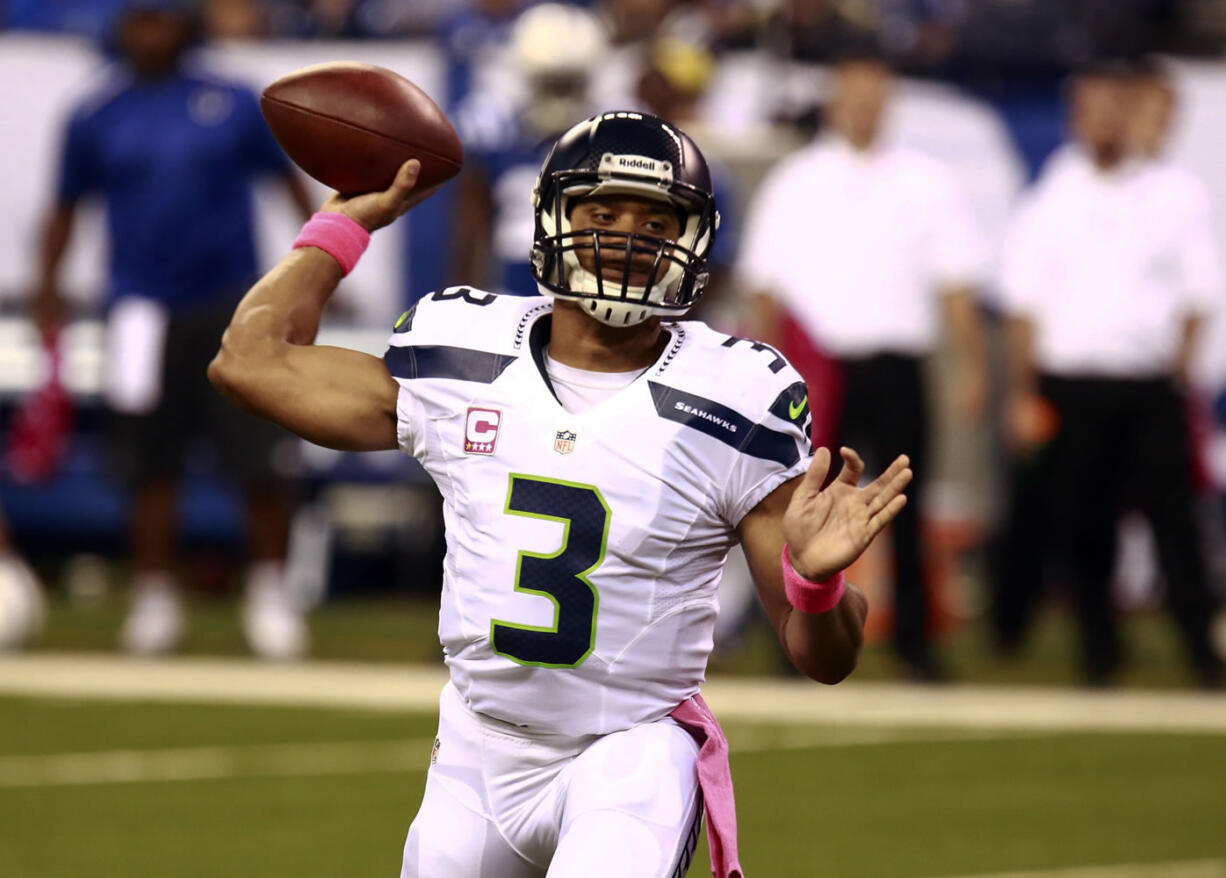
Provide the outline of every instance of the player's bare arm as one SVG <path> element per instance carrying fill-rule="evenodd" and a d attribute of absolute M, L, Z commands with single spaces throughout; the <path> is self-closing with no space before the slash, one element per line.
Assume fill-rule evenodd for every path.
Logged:
<path fill-rule="evenodd" d="M 1176 352 L 1174 373 L 1182 387 L 1188 387 L 1191 380 L 1193 364 L 1196 360 L 1196 355 L 1205 322 L 1205 317 L 1201 313 L 1191 312 L 1186 314 L 1183 318 L 1179 344 Z"/>
<path fill-rule="evenodd" d="M 966 422 L 975 423 L 982 417 L 986 408 L 988 391 L 986 346 L 979 308 L 973 289 L 963 286 L 950 286 L 943 291 L 942 302 L 945 321 L 957 358 L 956 382 L 954 389 L 955 409 Z"/>
<path fill-rule="evenodd" d="M 256 284 L 241 301 L 223 337 L 221 349 L 209 368 L 209 380 L 232 401 L 316 444 L 344 450 L 376 450 L 397 448 L 396 423 L 397 386 L 380 359 L 357 351 L 313 344 L 324 308 L 342 277 L 342 269 L 335 259 L 320 249 L 308 247 L 294 250 Z M 389 224 L 433 191 L 413 191 L 421 164 L 406 161 L 389 189 L 346 199 L 335 195 L 321 209 L 346 214 L 372 232 Z"/>
<path fill-rule="evenodd" d="M 811 614 L 794 609 L 786 597 L 780 555 L 786 541 L 794 570 L 806 579 L 817 582 L 829 579 L 853 562 L 907 503 L 903 492 L 912 475 L 906 455 L 898 457 L 873 483 L 858 487 L 865 466 L 856 451 L 848 448 L 840 449 L 843 465 L 838 477 L 822 490 L 831 462 L 830 451 L 818 449 L 807 473 L 782 485 L 755 507 L 742 521 L 738 530 L 760 599 L 790 660 L 801 672 L 818 681 L 833 684 L 845 678 L 856 666 L 863 639 L 863 629 L 867 613 L 867 599 L 849 583 L 839 603 L 828 612 Z"/>
<path fill-rule="evenodd" d="M 33 318 L 43 333 L 51 332 L 63 323 L 65 316 L 65 304 L 59 288 L 59 275 L 64 256 L 71 241 L 76 211 L 76 203 L 57 204 L 48 214 L 43 223 L 39 244 L 37 280 L 29 300 Z"/>
<path fill-rule="evenodd" d="M 1050 406 L 1041 396 L 1037 369 L 1034 356 L 1035 328 L 1033 320 L 1027 316 L 1011 315 L 1005 319 L 1005 344 L 1007 375 L 1007 386 L 1003 417 L 1003 431 L 1006 448 L 1013 454 L 1026 454 L 1051 437 Z"/>

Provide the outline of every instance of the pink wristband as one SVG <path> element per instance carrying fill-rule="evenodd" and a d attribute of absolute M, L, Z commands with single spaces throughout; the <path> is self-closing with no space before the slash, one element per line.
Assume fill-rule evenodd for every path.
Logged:
<path fill-rule="evenodd" d="M 817 614 L 827 612 L 835 607 L 842 598 L 845 588 L 845 579 L 842 570 L 823 582 L 814 582 L 801 576 L 793 567 L 785 544 L 781 558 L 786 594 L 788 600 L 794 608 L 804 613 Z"/>
<path fill-rule="evenodd" d="M 353 269 L 370 242 L 370 233 L 355 220 L 346 215 L 333 212 L 317 212 L 304 224 L 292 248 L 315 247 L 324 251 L 335 259 L 347 276 Z"/>

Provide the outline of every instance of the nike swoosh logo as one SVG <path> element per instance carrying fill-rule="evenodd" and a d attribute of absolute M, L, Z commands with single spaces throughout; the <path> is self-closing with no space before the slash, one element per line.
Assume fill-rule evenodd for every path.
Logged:
<path fill-rule="evenodd" d="M 807 403 L 807 393 L 804 398 L 798 403 L 789 403 L 789 415 L 792 420 L 797 419 L 803 411 Z"/>

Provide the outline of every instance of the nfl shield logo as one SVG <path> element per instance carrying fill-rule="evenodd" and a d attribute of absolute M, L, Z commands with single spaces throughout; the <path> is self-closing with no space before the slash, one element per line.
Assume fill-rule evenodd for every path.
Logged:
<path fill-rule="evenodd" d="M 564 455 L 571 453 L 574 449 L 577 436 L 576 432 L 565 430 L 561 430 L 556 433 L 554 447 L 555 452 Z"/>

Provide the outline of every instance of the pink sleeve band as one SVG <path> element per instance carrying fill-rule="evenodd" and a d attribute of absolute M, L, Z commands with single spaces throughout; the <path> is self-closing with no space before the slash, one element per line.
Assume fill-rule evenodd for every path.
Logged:
<path fill-rule="evenodd" d="M 840 602 L 845 590 L 845 579 L 842 570 L 823 582 L 814 582 L 803 577 L 795 571 L 790 560 L 786 543 L 781 558 L 787 599 L 795 609 L 808 614 L 818 614 L 827 612 L 832 609 Z"/>
<path fill-rule="evenodd" d="M 370 241 L 370 233 L 355 220 L 344 214 L 332 212 L 317 212 L 304 224 L 292 248 L 315 247 L 327 253 L 337 261 L 346 276 L 353 270 Z"/>

